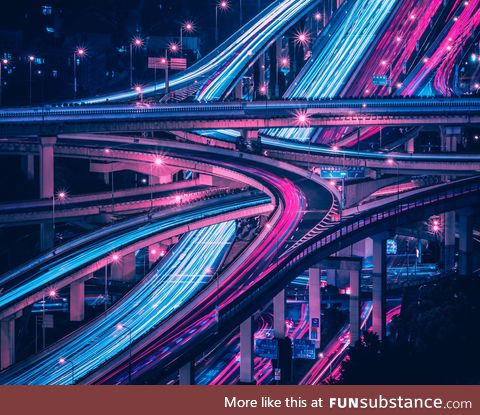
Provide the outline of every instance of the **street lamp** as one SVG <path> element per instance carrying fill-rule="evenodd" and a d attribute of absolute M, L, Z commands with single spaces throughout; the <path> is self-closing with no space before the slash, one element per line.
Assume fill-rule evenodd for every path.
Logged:
<path fill-rule="evenodd" d="M 132 333 L 131 329 L 127 326 L 121 323 L 119 323 L 115 326 L 117 331 L 127 330 L 129 335 L 129 365 L 128 374 L 129 384 L 131 384 L 132 378 Z"/>
<path fill-rule="evenodd" d="M 2 95 L 3 83 L 2 78 L 3 70 L 3 66 L 5 66 L 9 64 L 9 60 L 5 58 L 2 58 L 0 62 L 0 107 L 2 104 Z"/>
<path fill-rule="evenodd" d="M 228 9 L 229 7 L 229 2 L 226 0 L 221 0 L 216 4 L 215 9 L 215 45 L 218 46 L 219 39 L 218 22 L 218 12 L 219 10 L 224 11 Z"/>
<path fill-rule="evenodd" d="M 138 85 L 136 85 L 134 89 L 137 94 L 139 95 L 140 103 L 144 102 L 143 101 L 143 90 L 142 86 Z"/>
<path fill-rule="evenodd" d="M 54 244 L 55 242 L 55 200 L 58 199 L 58 201 L 62 202 L 66 200 L 67 199 L 67 195 L 66 191 L 62 190 L 58 192 L 56 196 L 54 194 L 52 197 L 52 222 L 53 234 Z"/>
<path fill-rule="evenodd" d="M 72 361 L 65 359 L 67 358 L 61 357 L 58 361 L 58 362 L 60 365 L 69 364 L 71 365 L 71 369 L 72 385 L 75 384 L 75 367 Z"/>
<path fill-rule="evenodd" d="M 74 82 L 74 97 L 76 100 L 78 88 L 77 87 L 77 58 L 81 58 L 85 56 L 86 56 L 86 52 L 85 48 L 79 47 L 77 47 L 74 52 L 73 55 L 73 62 Z"/>
<path fill-rule="evenodd" d="M 195 26 L 193 22 L 191 21 L 187 21 L 183 23 L 180 28 L 180 48 L 183 53 L 183 33 L 191 33 L 195 30 Z"/>
<path fill-rule="evenodd" d="M 105 284 L 104 291 L 104 311 L 107 311 L 108 293 L 108 260 L 105 265 L 104 286 Z M 115 253 L 111 254 L 111 262 L 113 263 L 117 263 L 120 261 L 120 257 L 118 253 Z"/>
<path fill-rule="evenodd" d="M 144 40 L 140 37 L 134 37 L 131 41 L 129 47 L 130 67 L 130 86 L 132 89 L 133 85 L 133 47 L 137 48 L 141 48 L 144 44 Z"/>
<path fill-rule="evenodd" d="M 46 304 L 46 299 L 45 294 L 46 294 L 51 298 L 55 298 L 57 295 L 56 289 L 50 288 L 47 294 L 47 290 L 45 288 L 42 292 L 42 299 L 43 303 L 42 312 L 42 339 L 43 349 L 45 349 L 46 343 L 46 334 L 45 330 L 46 328 L 45 324 Z M 37 339 L 36 342 L 37 344 Z"/>
<path fill-rule="evenodd" d="M 317 11 L 314 15 L 314 18 L 316 22 L 316 33 L 318 36 L 319 30 L 319 22 L 321 21 L 322 17 L 321 13 Z"/>
<path fill-rule="evenodd" d="M 151 194 L 151 201 L 150 210 L 154 209 L 153 208 L 153 191 L 152 182 L 153 172 L 153 168 L 154 164 L 157 168 L 163 164 L 163 159 L 159 156 L 155 156 L 153 163 L 150 164 L 150 174 L 149 183 Z"/>
<path fill-rule="evenodd" d="M 178 52 L 180 48 L 180 46 L 175 42 L 170 42 L 168 46 L 169 47 L 165 49 L 165 57 L 161 58 L 161 62 L 165 69 L 165 94 L 169 94 L 169 65 L 170 65 L 168 53 L 169 51 L 174 54 Z"/>
<path fill-rule="evenodd" d="M 28 55 L 29 65 L 29 103 L 31 106 L 32 102 L 32 63 L 34 62 L 35 58 L 34 56 L 30 55 L 29 57 Z"/>

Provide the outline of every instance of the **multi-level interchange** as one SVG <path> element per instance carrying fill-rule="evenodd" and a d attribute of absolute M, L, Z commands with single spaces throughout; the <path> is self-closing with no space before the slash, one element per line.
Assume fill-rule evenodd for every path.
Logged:
<path fill-rule="evenodd" d="M 165 81 L 145 86 L 142 92 L 128 91 L 63 103 L 17 108 L 3 108 L 0 112 L 0 153 L 22 157 L 25 175 L 40 184 L 39 199 L 0 204 L 0 227 L 40 226 L 40 254 L 0 276 L 0 316 L 1 362 L 0 384 L 82 384 L 179 383 L 183 384 L 280 383 L 316 384 L 338 376 L 349 347 L 368 329 L 386 340 L 392 318 L 401 312 L 402 290 L 443 279 L 474 275 L 479 266 L 473 253 L 480 207 L 480 100 L 477 95 L 480 72 L 475 67 L 469 78 L 457 76 L 460 68 L 477 56 L 480 31 L 480 0 L 337 0 L 331 19 L 315 29 L 313 14 L 321 2 L 310 0 L 280 0 L 273 3 L 199 62 L 170 78 L 167 95 Z M 103 178 L 112 191 L 75 195 L 59 190 L 53 167 L 61 158 L 88 164 L 90 175 Z M 325 312 L 334 303 L 345 312 L 347 320 L 325 335 Z M 114 188 L 115 173 L 142 178 L 142 185 L 120 190 Z M 300 26 L 314 26 L 309 43 L 290 35 Z M 58 235 L 70 223 L 84 223 L 84 230 L 63 238 Z M 257 64 L 259 75 L 252 86 L 244 82 Z M 422 259 L 428 245 L 441 248 Z M 303 365 L 291 365 L 303 352 Z"/>

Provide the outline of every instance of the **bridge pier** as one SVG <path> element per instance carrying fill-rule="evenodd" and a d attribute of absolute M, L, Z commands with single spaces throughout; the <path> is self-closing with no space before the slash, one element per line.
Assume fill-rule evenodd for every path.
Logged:
<path fill-rule="evenodd" d="M 254 330 L 253 328 L 254 324 L 253 317 L 251 316 L 240 324 L 240 384 L 251 384 L 255 383 L 254 374 Z"/>
<path fill-rule="evenodd" d="M 15 320 L 23 315 L 21 310 L 19 312 L 0 321 L 0 370 L 3 370 L 15 363 Z"/>
<path fill-rule="evenodd" d="M 309 269 L 309 326 L 310 340 L 314 341 L 316 349 L 320 348 L 321 342 L 321 269 L 318 267 L 313 267 Z"/>
<path fill-rule="evenodd" d="M 70 321 L 74 321 L 76 322 L 83 321 L 85 317 L 85 281 L 77 281 L 70 284 Z"/>
<path fill-rule="evenodd" d="M 443 256 L 444 272 L 448 272 L 454 269 L 455 263 L 455 211 L 445 212 L 442 216 L 443 222 Z M 462 136 L 462 127 L 445 127 L 441 129 L 441 150 L 448 153 L 457 151 L 457 144 Z M 455 176 L 443 176 L 443 178 L 446 182 L 454 180 Z"/>
<path fill-rule="evenodd" d="M 40 198 L 54 198 L 54 146 L 56 142 L 56 137 L 40 137 L 39 154 L 40 152 Z M 53 220 L 40 225 L 40 249 L 43 251 L 53 248 L 54 244 L 54 237 Z"/>
<path fill-rule="evenodd" d="M 285 290 L 284 289 L 273 298 L 273 306 L 274 320 L 273 325 L 274 337 L 280 339 L 285 338 L 285 328 L 286 306 L 286 299 Z"/>
<path fill-rule="evenodd" d="M 458 269 L 459 275 L 463 277 L 470 276 L 473 271 L 473 234 L 474 220 L 473 211 L 470 209 L 461 209 L 459 212 L 458 231 L 459 229 L 459 246 Z"/>
<path fill-rule="evenodd" d="M 414 138 L 410 138 L 405 144 L 405 151 L 410 154 L 414 154 Z"/>
<path fill-rule="evenodd" d="M 258 87 L 265 85 L 266 79 L 265 75 L 266 71 L 266 69 L 265 64 L 266 66 L 265 54 L 263 53 L 259 56 L 258 60 L 259 74 L 259 83 Z"/>
<path fill-rule="evenodd" d="M 111 267 L 111 281 L 132 282 L 136 275 L 136 261 L 135 252 L 132 252 L 122 257 L 118 262 L 112 262 Z"/>
<path fill-rule="evenodd" d="M 350 270 L 350 292 L 349 309 L 350 331 L 351 345 L 354 346 L 357 341 L 360 340 L 361 334 L 361 321 L 360 317 L 361 311 L 360 290 L 361 270 L 361 266 L 359 270 Z"/>
<path fill-rule="evenodd" d="M 381 340 L 384 340 L 386 335 L 386 244 L 387 234 L 380 234 L 373 237 L 373 281 L 372 292 L 373 312 L 372 316 L 373 320 L 373 331 L 378 335 Z"/>
<path fill-rule="evenodd" d="M 444 271 L 448 272 L 454 269 L 455 263 L 455 223 L 456 225 L 455 211 L 451 211 L 443 214 L 443 218 L 444 224 L 443 228 L 444 232 L 443 239 L 443 255 Z"/>
<path fill-rule="evenodd" d="M 275 83 L 274 96 L 279 99 L 280 95 L 280 83 L 279 81 L 281 64 L 282 54 L 282 42 L 281 38 L 276 40 L 274 47 L 273 59 L 271 59 L 271 65 L 274 64 L 274 66 L 271 66 L 270 74 L 275 76 Z"/>
<path fill-rule="evenodd" d="M 241 78 L 236 85 L 234 89 L 234 99 L 237 100 L 242 100 L 243 98 L 243 78 Z"/>
<path fill-rule="evenodd" d="M 194 362 L 190 361 L 185 364 L 179 369 L 179 384 L 182 385 L 194 385 L 195 381 L 194 364 Z"/>

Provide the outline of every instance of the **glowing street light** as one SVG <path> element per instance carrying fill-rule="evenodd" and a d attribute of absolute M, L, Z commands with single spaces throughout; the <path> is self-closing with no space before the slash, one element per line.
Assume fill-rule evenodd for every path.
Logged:
<path fill-rule="evenodd" d="M 303 111 L 297 111 L 296 116 L 296 121 L 298 126 L 303 127 L 307 127 L 309 124 L 309 118 L 307 112 Z"/>
<path fill-rule="evenodd" d="M 55 225 L 56 227 L 55 220 L 55 201 L 57 200 L 60 202 L 64 202 L 67 198 L 68 196 L 66 191 L 64 190 L 60 190 L 55 197 L 55 195 L 52 196 L 52 224 L 54 243 L 55 241 Z"/>
<path fill-rule="evenodd" d="M 128 374 L 129 384 L 131 384 L 132 378 L 132 333 L 131 328 L 119 322 L 116 326 L 116 330 L 120 332 L 120 331 L 127 330 L 129 337 L 129 365 Z"/>
<path fill-rule="evenodd" d="M 226 0 L 221 0 L 216 4 L 215 9 L 215 45 L 218 46 L 219 39 L 218 22 L 218 11 L 226 11 L 229 7 L 229 2 Z"/>
<path fill-rule="evenodd" d="M 3 83 L 2 78 L 3 70 L 3 66 L 5 66 L 9 64 L 9 60 L 5 58 L 2 58 L 0 64 L 0 107 L 2 104 L 2 93 Z"/>
<path fill-rule="evenodd" d="M 143 89 L 141 85 L 136 85 L 134 88 L 135 92 L 139 95 L 140 102 L 143 102 Z"/>
<path fill-rule="evenodd" d="M 139 48 L 143 47 L 144 43 L 144 42 L 143 38 L 137 36 L 132 39 L 129 46 L 130 67 L 130 86 L 132 89 L 133 85 L 133 48 Z"/>
<path fill-rule="evenodd" d="M 86 49 L 82 47 L 77 47 L 74 52 L 73 55 L 73 60 L 74 90 L 74 97 L 76 100 L 78 88 L 77 87 L 77 58 L 82 58 L 87 55 L 86 54 Z"/>
<path fill-rule="evenodd" d="M 60 359 L 59 357 L 58 363 L 61 365 L 70 364 L 71 366 L 71 371 L 72 385 L 75 384 L 75 367 L 72 361 L 65 359 L 67 358 L 62 357 Z"/>
<path fill-rule="evenodd" d="M 35 57 L 31 55 L 29 57 L 28 55 L 29 67 L 29 103 L 31 106 L 32 102 L 32 64 L 35 60 Z"/>
<path fill-rule="evenodd" d="M 176 53 L 180 50 L 180 46 L 175 42 L 171 42 L 168 47 L 170 52 L 172 53 Z"/>
<path fill-rule="evenodd" d="M 195 24 L 191 21 L 186 21 L 180 25 L 180 48 L 183 52 L 183 33 L 191 33 L 195 31 Z"/>
<path fill-rule="evenodd" d="M 310 39 L 310 35 L 308 31 L 304 30 L 300 31 L 298 31 L 295 35 L 295 39 L 294 39 L 296 44 L 304 46 L 309 43 Z"/>

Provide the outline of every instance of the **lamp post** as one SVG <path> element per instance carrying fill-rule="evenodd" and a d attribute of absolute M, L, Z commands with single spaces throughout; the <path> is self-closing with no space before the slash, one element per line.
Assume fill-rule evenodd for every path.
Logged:
<path fill-rule="evenodd" d="M 180 49 L 183 55 L 183 33 L 191 33 L 195 30 L 195 26 L 193 22 L 189 21 L 185 21 L 180 27 Z"/>
<path fill-rule="evenodd" d="M 134 37 L 130 43 L 129 48 L 130 67 L 129 65 L 130 73 L 130 88 L 134 87 L 133 86 L 133 47 L 138 48 L 142 47 L 144 45 L 144 41 L 142 38 L 138 37 Z"/>
<path fill-rule="evenodd" d="M 153 172 L 153 168 L 154 164 L 157 168 L 163 164 L 163 160 L 161 157 L 157 156 L 156 156 L 153 163 L 150 164 L 150 171 L 151 169 L 149 181 L 151 197 L 151 205 L 150 210 L 153 210 L 153 191 L 152 182 Z"/>
<path fill-rule="evenodd" d="M 58 361 L 58 362 L 60 365 L 69 364 L 71 365 L 71 371 L 72 385 L 75 384 L 75 367 L 72 361 L 65 359 L 67 358 L 61 357 Z"/>
<path fill-rule="evenodd" d="M 77 87 L 77 57 L 80 58 L 84 57 L 86 55 L 86 51 L 85 49 L 81 47 L 77 47 L 74 52 L 73 55 L 73 63 L 74 83 L 74 97 L 76 100 L 78 88 Z"/>
<path fill-rule="evenodd" d="M 219 10 L 224 11 L 228 9 L 229 5 L 228 1 L 226 0 L 222 0 L 216 4 L 215 9 L 215 46 L 218 46 L 219 39 L 218 20 L 218 12 Z"/>
<path fill-rule="evenodd" d="M 143 103 L 143 89 L 140 85 L 136 85 L 134 89 L 137 94 L 139 95 L 140 103 Z"/>
<path fill-rule="evenodd" d="M 28 55 L 29 65 L 29 103 L 31 106 L 32 102 L 32 64 L 35 59 L 35 57 L 30 55 L 29 57 Z"/>
<path fill-rule="evenodd" d="M 2 105 L 3 79 L 2 81 L 3 67 L 4 65 L 8 65 L 9 63 L 8 59 L 4 58 L 2 58 L 0 62 L 0 106 Z"/>
<path fill-rule="evenodd" d="M 119 322 L 116 326 L 117 331 L 127 330 L 129 335 L 129 361 L 128 374 L 129 384 L 131 384 L 132 378 L 132 333 L 131 329 L 127 326 Z"/>
<path fill-rule="evenodd" d="M 55 200 L 56 198 L 60 201 L 65 201 L 67 197 L 67 193 L 64 191 L 60 191 L 56 194 L 58 195 L 55 197 L 55 195 L 52 196 L 52 218 L 53 238 L 55 244 Z"/>
<path fill-rule="evenodd" d="M 105 313 L 107 311 L 108 293 L 108 260 L 105 266 L 104 285 L 104 309 Z M 117 263 L 120 261 L 120 257 L 118 254 L 114 253 L 111 256 L 112 263 Z"/>
<path fill-rule="evenodd" d="M 170 65 L 168 53 L 169 51 L 172 53 L 176 53 L 178 52 L 180 47 L 177 43 L 173 42 L 171 42 L 168 47 L 168 48 L 165 49 L 165 56 L 166 57 L 162 58 L 161 63 L 164 64 L 165 68 L 165 94 L 167 95 L 169 92 L 169 65 Z"/>
<path fill-rule="evenodd" d="M 46 333 L 45 329 L 46 329 L 45 323 L 46 307 L 46 298 L 45 296 L 46 290 L 42 290 L 42 306 L 43 304 L 42 311 L 42 345 L 43 345 L 42 349 L 45 349 L 46 343 Z M 48 292 L 48 296 L 51 298 L 55 298 L 57 294 L 55 290 L 51 288 Z"/>

